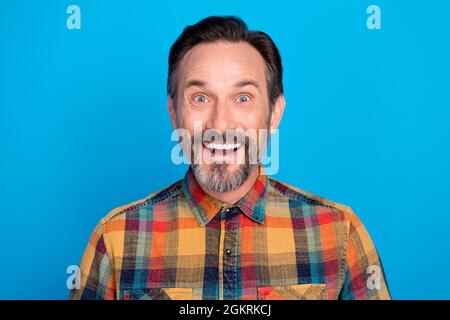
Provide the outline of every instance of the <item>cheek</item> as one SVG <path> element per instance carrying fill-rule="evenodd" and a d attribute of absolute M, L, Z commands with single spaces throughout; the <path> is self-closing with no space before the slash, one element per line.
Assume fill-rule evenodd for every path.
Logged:
<path fill-rule="evenodd" d="M 180 114 L 179 127 L 186 130 L 190 132 L 192 139 L 196 137 L 201 136 L 208 122 L 208 118 L 204 112 L 195 111 L 191 110 L 186 110 Z"/>
<path fill-rule="evenodd" d="M 210 116 L 211 108 L 208 107 L 210 106 L 205 105 L 197 106 L 192 104 L 188 102 L 187 102 L 180 106 L 180 116 L 185 119 L 187 123 L 188 121 L 192 122 L 198 119 L 199 120 L 206 120 Z"/>
<path fill-rule="evenodd" d="M 268 115 L 268 111 L 262 110 L 264 108 L 262 107 L 253 108 L 248 110 L 242 110 L 236 117 L 241 127 L 248 129 L 259 129 L 261 128 L 266 129 L 267 127 Z"/>

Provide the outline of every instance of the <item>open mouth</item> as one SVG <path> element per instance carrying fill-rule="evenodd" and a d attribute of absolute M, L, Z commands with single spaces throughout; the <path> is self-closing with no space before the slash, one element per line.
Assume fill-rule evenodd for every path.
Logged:
<path fill-rule="evenodd" d="M 229 153 L 235 152 L 242 147 L 243 143 L 238 143 L 222 144 L 211 142 L 203 142 L 203 144 L 204 148 L 210 151 L 213 155 L 218 154 L 226 155 L 224 154 Z"/>

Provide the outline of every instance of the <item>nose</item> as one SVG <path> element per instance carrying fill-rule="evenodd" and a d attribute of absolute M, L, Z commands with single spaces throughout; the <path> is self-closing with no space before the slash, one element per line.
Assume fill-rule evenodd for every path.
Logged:
<path fill-rule="evenodd" d="M 225 133 L 227 129 L 233 129 L 235 124 L 232 112 L 225 102 L 218 101 L 214 107 L 210 115 L 210 118 L 207 124 L 207 129 L 214 129 L 222 133 Z"/>

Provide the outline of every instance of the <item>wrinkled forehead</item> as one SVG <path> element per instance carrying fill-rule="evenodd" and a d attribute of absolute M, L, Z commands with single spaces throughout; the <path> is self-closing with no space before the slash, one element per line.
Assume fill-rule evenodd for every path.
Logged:
<path fill-rule="evenodd" d="M 266 88 L 266 66 L 263 58 L 259 52 L 249 44 L 245 42 L 239 42 L 235 43 L 221 41 L 213 43 L 203 44 L 196 45 L 185 55 L 181 61 L 177 76 L 179 89 L 183 90 L 187 82 L 194 79 L 199 80 L 206 83 L 213 88 L 215 87 L 220 88 L 231 86 L 238 81 L 251 79 L 259 84 L 261 88 Z"/>

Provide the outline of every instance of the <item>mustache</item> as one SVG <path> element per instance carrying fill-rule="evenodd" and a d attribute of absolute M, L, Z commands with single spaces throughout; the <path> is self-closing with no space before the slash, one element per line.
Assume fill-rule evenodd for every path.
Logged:
<path fill-rule="evenodd" d="M 198 133 L 198 136 L 194 135 L 193 144 L 210 143 L 226 144 L 239 143 L 243 144 L 248 143 L 251 138 L 246 135 L 243 130 L 227 130 L 226 132 L 222 132 L 216 129 L 208 129 Z"/>
<path fill-rule="evenodd" d="M 178 140 L 181 146 L 182 151 L 188 162 L 197 164 L 203 162 L 204 151 L 208 151 L 213 155 L 234 155 L 233 157 L 224 160 L 229 165 L 228 161 L 237 161 L 238 164 L 253 164 L 259 162 L 266 149 L 265 141 L 268 141 L 267 129 L 228 129 L 224 132 L 220 130 L 208 128 L 203 130 L 199 129 L 192 132 L 185 130 L 178 131 Z M 240 153 L 233 153 L 239 150 L 241 150 Z M 208 157 L 207 162 L 212 161 Z M 220 158 L 218 161 L 222 161 Z"/>

